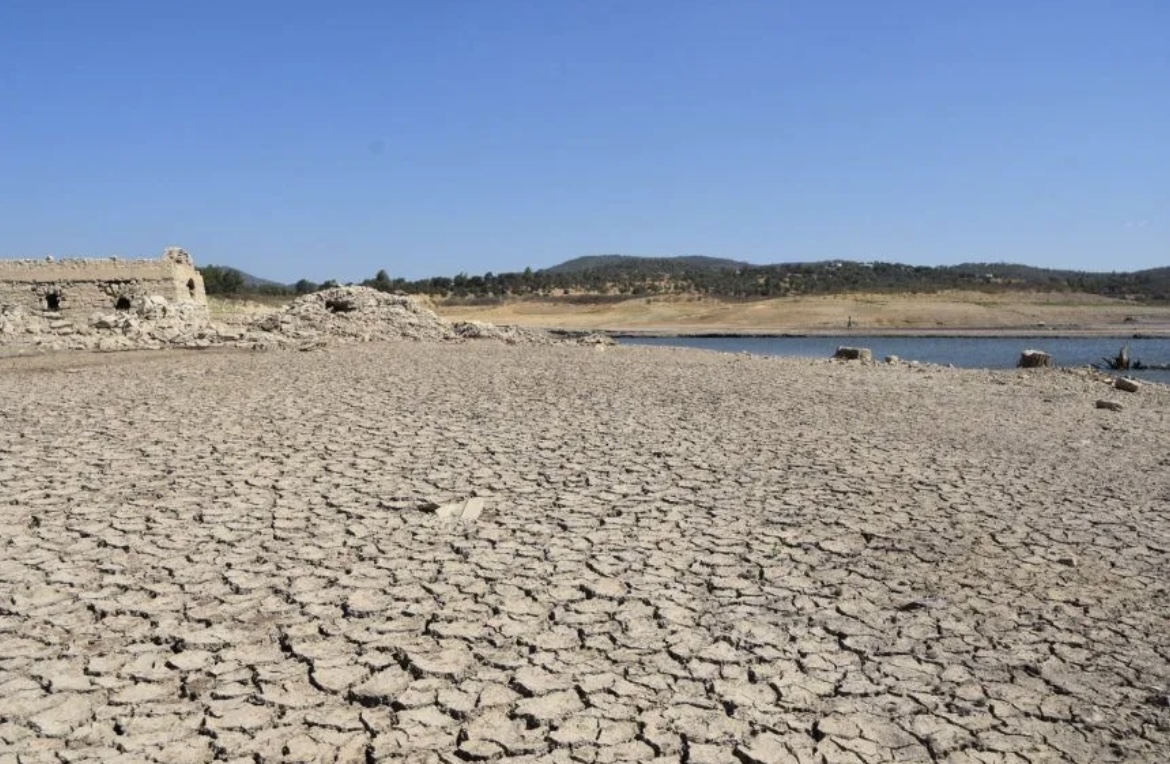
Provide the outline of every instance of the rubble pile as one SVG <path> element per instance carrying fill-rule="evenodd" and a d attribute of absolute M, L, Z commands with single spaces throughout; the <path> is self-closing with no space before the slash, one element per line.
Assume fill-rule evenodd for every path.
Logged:
<path fill-rule="evenodd" d="M 18 349 L 51 351 L 70 350 L 100 350 L 157 349 L 165 347 L 208 347 L 220 341 L 218 330 L 212 324 L 205 305 L 172 301 L 156 296 L 141 296 L 133 299 L 128 308 L 109 313 L 94 313 L 87 319 L 56 315 L 49 312 L 30 311 L 20 306 L 0 306 L 0 345 Z"/>
<path fill-rule="evenodd" d="M 453 324 L 452 328 L 455 335 L 460 338 L 469 340 L 482 339 L 495 340 L 511 344 L 550 344 L 562 341 L 547 332 L 531 328 L 515 326 L 499 326 L 488 323 L 476 321 L 464 321 Z"/>
<path fill-rule="evenodd" d="M 270 314 L 254 316 L 245 331 L 244 340 L 264 344 L 270 342 L 279 344 L 311 342 L 324 339 L 336 341 L 366 341 L 396 339 L 439 341 L 456 337 L 450 324 L 409 296 L 385 293 L 366 287 L 337 287 L 299 297 L 287 306 Z"/>
<path fill-rule="evenodd" d="M 259 349 L 312 349 L 331 344 L 385 340 L 442 341 L 492 340 L 512 344 L 613 344 L 613 340 L 604 336 L 559 337 L 537 329 L 472 322 L 449 323 L 409 295 L 384 293 L 367 287 L 351 286 L 328 289 L 298 298 L 285 307 L 268 313 L 236 317 L 223 324 L 213 323 L 204 304 L 171 301 L 157 296 L 136 297 L 125 310 L 94 314 L 83 320 L 46 311 L 32 311 L 16 306 L 0 306 L 0 346 L 20 350 L 114 350 L 232 346 Z"/>

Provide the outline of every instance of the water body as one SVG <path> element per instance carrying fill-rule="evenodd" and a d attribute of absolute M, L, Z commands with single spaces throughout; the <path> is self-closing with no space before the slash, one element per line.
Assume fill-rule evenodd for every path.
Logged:
<path fill-rule="evenodd" d="M 744 352 L 761 355 L 793 357 L 829 358 L 840 345 L 868 347 L 878 360 L 892 354 L 902 359 L 967 368 L 1007 369 L 1015 367 L 1022 350 L 1032 348 L 1048 351 L 1058 366 L 1073 367 L 1101 363 L 1104 356 L 1114 357 L 1123 345 L 1129 345 L 1131 359 L 1151 364 L 1170 364 L 1170 338 L 1018 338 L 972 337 L 951 338 L 925 337 L 824 336 L 812 337 L 623 337 L 618 342 L 630 345 L 661 345 L 697 348 L 734 353 Z M 1135 378 L 1170 384 L 1170 370 L 1143 370 L 1128 373 Z"/>

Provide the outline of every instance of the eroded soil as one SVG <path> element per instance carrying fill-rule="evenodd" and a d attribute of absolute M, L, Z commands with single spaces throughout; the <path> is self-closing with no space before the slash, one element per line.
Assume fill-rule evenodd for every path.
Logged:
<path fill-rule="evenodd" d="M 1128 396 L 1083 373 L 1003 373 L 723 356 L 679 349 L 394 344 L 341 347 L 313 353 L 178 353 L 6 359 L 0 368 L 0 762 L 112 760 L 692 762 L 1160 762 L 1170 747 L 1170 390 L 1152 385 Z M 1103 396 L 1124 402 L 1120 412 L 1093 408 Z"/>

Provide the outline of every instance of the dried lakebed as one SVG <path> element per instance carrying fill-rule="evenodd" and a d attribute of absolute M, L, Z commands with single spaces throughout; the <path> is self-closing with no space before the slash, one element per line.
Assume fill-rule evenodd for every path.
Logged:
<path fill-rule="evenodd" d="M 1170 387 L 1119 393 L 1091 375 L 1066 372 L 996 372 L 756 358 L 660 348 L 582 348 L 400 342 L 339 347 L 313 353 L 214 351 L 9 358 L 0 365 L 0 761 L 181 761 L 914 762 L 1164 762 L 1170 744 Z M 1121 412 L 1096 409 L 1100 397 L 1124 402 Z"/>

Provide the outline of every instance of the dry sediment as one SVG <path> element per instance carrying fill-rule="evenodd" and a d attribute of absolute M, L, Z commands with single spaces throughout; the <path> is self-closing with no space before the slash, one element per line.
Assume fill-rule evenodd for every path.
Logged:
<path fill-rule="evenodd" d="M 1170 390 L 1154 384 L 1123 394 L 1093 376 L 1059 371 L 994 372 L 716 355 L 685 350 L 398 342 L 334 347 L 318 352 L 59 355 L 1 360 L 0 364 L 0 761 L 126 760 L 688 762 L 1161 762 L 1170 748 L 1170 516 Z M 1096 410 L 1094 400 L 1127 395 L 1123 411 Z"/>

